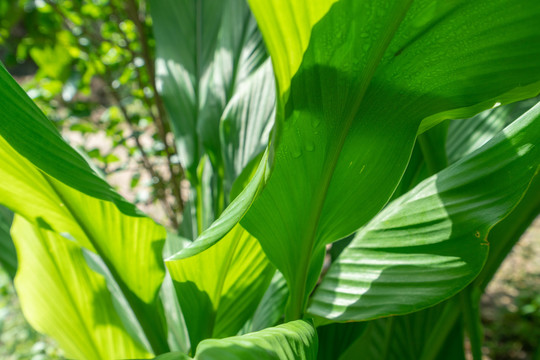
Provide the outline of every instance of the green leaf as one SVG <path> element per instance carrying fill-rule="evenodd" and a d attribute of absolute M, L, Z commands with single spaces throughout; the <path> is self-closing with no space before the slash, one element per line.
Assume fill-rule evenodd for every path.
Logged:
<path fill-rule="evenodd" d="M 12 279 L 13 279 L 17 270 L 17 254 L 10 235 L 10 230 L 13 218 L 13 213 L 8 209 L 4 207 L 0 206 L 0 264 Z"/>
<path fill-rule="evenodd" d="M 425 180 L 408 193 L 390 204 L 365 227 L 360 230 L 351 243 L 332 265 L 314 295 L 308 311 L 312 314 L 339 321 L 372 319 L 383 316 L 409 313 L 430 306 L 455 294 L 473 280 L 483 267 L 487 255 L 489 230 L 509 213 L 521 199 L 540 167 L 540 104 L 528 112 L 481 148 L 437 174 Z"/>
<path fill-rule="evenodd" d="M 366 322 L 367 327 L 363 334 L 338 358 L 342 360 L 352 360 L 358 358 L 358 354 L 362 353 L 362 360 L 391 360 L 464 359 L 463 334 L 463 327 L 461 321 L 456 321 L 459 317 L 459 312 L 455 306 L 456 302 L 449 301 L 438 305 L 409 315 L 385 318 Z M 347 324 L 332 324 L 339 326 L 348 325 Z"/>
<path fill-rule="evenodd" d="M 417 135 L 445 119 L 467 117 L 493 106 L 496 102 L 507 103 L 536 95 L 540 88 L 540 28 L 535 25 L 540 12 L 540 3 L 534 0 L 519 3 L 509 0 L 487 1 L 384 1 L 373 0 L 309 1 L 251 0 L 250 5 L 258 22 L 273 62 L 277 81 L 278 101 L 275 130 L 270 153 L 272 172 L 262 192 L 242 221 L 243 226 L 259 240 L 268 256 L 287 279 L 291 292 L 288 319 L 300 318 L 321 270 L 326 245 L 352 233 L 372 218 L 388 201 L 405 170 Z"/>
<path fill-rule="evenodd" d="M 181 352 L 177 351 L 179 352 L 174 352 L 163 354 L 154 358 L 153 360 L 188 360 L 193 359 L 185 354 L 186 353 Z"/>
<path fill-rule="evenodd" d="M 206 1 L 189 1 L 161 0 L 151 2 L 151 10 L 157 49 L 156 71 L 159 79 L 159 90 L 164 99 L 176 138 L 181 161 L 188 173 L 188 177 L 193 180 L 198 162 L 205 151 L 209 154 L 213 166 L 218 167 L 221 161 L 220 122 L 228 104 L 237 92 L 255 97 L 244 101 L 264 107 L 271 106 L 275 100 L 273 94 L 266 99 L 261 99 L 259 94 L 249 87 L 268 86 L 250 80 L 251 76 L 259 71 L 266 71 L 262 65 L 267 57 L 257 26 L 244 0 Z M 248 119 L 261 125 L 269 116 L 266 109 L 258 115 L 260 119 Z"/>
<path fill-rule="evenodd" d="M 66 236 L 75 240 L 77 244 L 99 255 L 103 260 L 134 311 L 156 353 L 167 350 L 165 327 L 161 320 L 161 308 L 157 296 L 164 274 L 164 266 L 161 256 L 166 230 L 150 219 L 145 217 L 132 205 L 115 192 L 102 178 L 98 177 L 80 155 L 62 140 L 57 131 L 4 69 L 0 67 L 0 94 L 3 99 L 0 115 L 0 176 L 3 180 L 0 184 L 0 202 L 33 224 Z"/>
<path fill-rule="evenodd" d="M 225 193 L 229 194 L 237 177 L 241 174 L 243 170 L 257 155 L 264 151 L 268 143 L 269 134 L 272 127 L 275 114 L 275 91 L 274 76 L 269 58 L 257 71 L 238 86 L 235 93 L 225 109 L 220 124 L 220 132 L 226 179 L 225 188 Z"/>
<path fill-rule="evenodd" d="M 253 176 L 246 186 L 241 192 L 231 203 L 217 220 L 197 238 L 197 240 L 168 259 L 169 260 L 177 260 L 189 257 L 197 254 L 214 245 L 228 234 L 237 225 L 248 210 L 257 194 L 260 192 L 261 184 L 267 172 L 267 152 L 265 152 L 260 159 L 259 164 Z"/>
<path fill-rule="evenodd" d="M 282 274 L 276 271 L 271 281 L 269 286 L 259 304 L 253 316 L 246 324 L 242 330 L 242 333 L 247 333 L 257 331 L 274 326 L 282 322 L 282 320 L 288 296 L 288 290 L 286 282 Z"/>
<path fill-rule="evenodd" d="M 362 334 L 365 331 L 368 324 L 367 322 L 353 322 L 349 323 L 336 323 L 318 327 L 317 329 L 319 346 L 317 358 L 319 360 L 331 360 L 338 359 L 340 355 L 347 351 L 347 350 Z"/>
<path fill-rule="evenodd" d="M 239 359 L 246 360 L 250 359 L 257 360 L 267 359 L 286 360 L 290 359 L 307 360 L 316 359 L 317 353 L 317 334 L 315 329 L 311 323 L 302 320 L 285 323 L 285 324 L 240 336 L 232 337 L 218 340 L 210 339 L 201 342 L 197 349 L 195 359 L 200 360 L 215 360 Z"/>
<path fill-rule="evenodd" d="M 202 341 L 199 345 L 194 360 L 234 360 L 238 359 L 247 360 L 251 359 L 256 360 L 315 360 L 317 357 L 317 333 L 311 323 L 304 320 L 300 320 L 240 336 L 231 337 L 222 339 L 210 339 Z M 178 360 L 191 359 L 190 357 L 180 352 L 177 352 L 160 355 L 153 360 Z"/>
<path fill-rule="evenodd" d="M 396 318 L 397 323 L 410 322 L 403 326 L 394 326 L 390 336 L 392 340 L 390 353 L 397 359 L 403 359 L 406 353 L 409 359 L 433 360 L 438 359 L 464 359 L 463 338 L 463 326 L 460 305 L 458 298 L 461 293 L 450 300 L 434 307 L 401 317 Z M 480 274 L 469 287 L 484 289 L 510 250 L 530 224 L 540 212 L 540 177 L 536 176 L 533 180 L 523 198 L 508 216 L 491 229 L 488 235 L 490 249 L 487 261 Z M 510 122 L 515 112 L 522 113 L 522 104 L 512 104 L 481 113 L 469 122 L 461 121 L 454 122 L 450 125 L 449 155 L 457 154 L 450 150 L 454 149 L 461 154 L 471 152 L 495 135 L 496 128 Z M 375 327 L 370 325 L 369 329 L 359 342 L 355 344 L 343 359 L 355 359 L 358 352 L 367 346 L 371 348 L 368 353 L 364 352 L 366 359 L 381 359 L 380 349 L 385 345 L 377 342 L 374 332 Z M 416 332 L 415 338 L 408 338 L 411 329 L 424 329 L 424 332 Z M 457 141 L 464 146 L 458 147 L 451 146 L 453 141 Z M 381 319 L 370 322 L 385 323 L 388 319 Z M 466 138 L 458 137 L 458 133 Z M 471 128 L 466 129 L 469 123 Z"/>
<path fill-rule="evenodd" d="M 128 202 L 115 192 L 108 183 L 95 174 L 83 157 L 70 147 L 62 138 L 54 126 L 45 116 L 7 72 L 4 67 L 0 65 L 0 92 L 2 99 L 0 118 L 0 134 L 10 146 L 14 148 L 19 154 L 27 159 L 37 168 L 67 185 L 85 194 L 99 199 L 113 202 L 121 212 L 131 216 L 144 216 L 133 204 Z M 61 158 L 62 161 L 55 161 L 51 159 Z M 39 141 L 32 141 L 28 139 L 39 139 Z"/>
<path fill-rule="evenodd" d="M 192 350 L 196 348 L 199 342 L 207 338 L 221 338 L 237 334 L 244 324 L 254 313 L 269 284 L 275 270 L 269 262 L 256 239 L 244 230 L 240 225 L 236 225 L 223 239 L 213 246 L 189 257 L 178 260 L 170 260 L 166 262 L 172 278 L 180 305 L 183 310 Z"/>
<path fill-rule="evenodd" d="M 16 216 L 13 225 L 12 234 L 20 259 L 19 267 L 15 282 L 22 309 L 26 318 L 35 329 L 56 339 L 69 358 L 86 359 L 125 358 L 150 358 L 151 354 L 140 344 L 136 342 L 129 336 L 116 312 L 104 279 L 88 268 L 81 249 L 77 244 L 53 232 L 32 224 L 20 216 Z"/>

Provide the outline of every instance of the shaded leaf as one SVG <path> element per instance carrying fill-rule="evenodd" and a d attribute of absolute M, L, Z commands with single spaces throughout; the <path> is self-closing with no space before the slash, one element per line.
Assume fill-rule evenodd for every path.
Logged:
<path fill-rule="evenodd" d="M 209 154 L 213 166 L 218 167 L 221 161 L 220 122 L 227 106 L 237 91 L 254 96 L 253 100 L 245 99 L 251 103 L 263 105 L 262 101 L 268 101 L 269 107 L 275 101 L 273 96 L 261 100 L 260 94 L 248 88 L 268 85 L 252 82 L 249 77 L 259 70 L 267 57 L 257 26 L 245 2 L 241 0 L 211 1 L 160 1 L 151 1 L 154 32 L 157 46 L 156 70 L 160 82 L 159 89 L 164 99 L 176 138 L 182 163 L 188 172 L 188 176 L 193 180 L 198 162 L 205 151 Z M 268 118 L 268 114 L 261 112 L 260 116 L 263 122 Z M 259 123 L 259 119 L 249 119 L 254 122 Z"/>
<path fill-rule="evenodd" d="M 12 279 L 14 278 L 17 268 L 17 256 L 16 251 L 11 238 L 10 231 L 11 226 L 13 218 L 13 213 L 8 209 L 4 207 L 0 206 L 0 264 Z"/>

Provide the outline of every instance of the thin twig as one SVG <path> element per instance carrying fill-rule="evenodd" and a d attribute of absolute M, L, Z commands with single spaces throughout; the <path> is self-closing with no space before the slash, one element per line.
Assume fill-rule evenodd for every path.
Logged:
<path fill-rule="evenodd" d="M 167 158 L 169 171 L 171 176 L 172 189 L 180 211 L 183 211 L 183 201 L 181 196 L 180 181 L 183 176 L 183 168 L 178 163 L 179 171 L 178 175 L 174 170 L 172 159 L 173 154 L 170 149 L 174 148 L 174 153 L 178 154 L 174 140 L 171 147 L 167 138 L 166 120 L 167 115 L 162 98 L 157 90 L 157 85 L 155 73 L 154 60 L 151 55 L 150 49 L 148 43 L 148 38 L 145 30 L 144 19 L 140 18 L 138 7 L 135 0 L 127 0 L 126 5 L 126 9 L 129 17 L 134 23 L 138 33 L 141 45 L 142 55 L 147 69 L 151 87 L 153 92 L 158 115 L 154 119 L 159 135 L 165 146 L 165 150 Z"/>
<path fill-rule="evenodd" d="M 166 188 L 164 179 L 154 168 L 140 141 L 137 130 L 131 122 L 126 108 L 121 102 L 120 96 L 110 85 L 107 89 L 110 94 L 114 99 L 118 106 L 126 121 L 125 121 L 131 132 L 135 141 L 137 147 L 140 151 L 144 168 L 149 172 L 153 179 L 157 179 L 156 185 L 158 189 L 158 198 L 171 221 L 173 226 L 177 229 L 179 225 L 176 214 L 173 208 L 166 198 Z"/>

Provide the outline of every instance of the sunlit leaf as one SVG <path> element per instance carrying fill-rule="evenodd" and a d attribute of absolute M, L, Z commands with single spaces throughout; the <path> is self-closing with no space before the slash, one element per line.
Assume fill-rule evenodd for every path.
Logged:
<path fill-rule="evenodd" d="M 18 215 L 14 221 L 12 233 L 20 261 L 15 283 L 21 306 L 26 318 L 35 329 L 55 338 L 66 353 L 67 357 L 81 359 L 150 358 L 151 354 L 140 344 L 134 341 L 127 333 L 112 303 L 104 278 L 87 267 L 81 248 L 77 244 L 53 232 L 31 223 Z"/>
<path fill-rule="evenodd" d="M 164 326 L 161 321 L 160 306 L 157 300 L 157 294 L 164 275 L 164 264 L 160 258 L 166 231 L 150 219 L 144 216 L 131 204 L 126 201 L 95 173 L 82 157 L 64 142 L 54 127 L 38 109 L 9 75 L 4 68 L 0 66 L 0 91 L 2 98 L 0 117 L 0 175 L 3 180 L 0 184 L 0 202 L 35 225 L 73 239 L 81 246 L 99 255 L 105 263 L 133 309 L 155 351 L 168 350 Z"/>
<path fill-rule="evenodd" d="M 524 115 L 479 149 L 437 174 L 425 180 L 405 195 L 391 203 L 377 216 L 358 232 L 354 239 L 331 266 L 313 297 L 309 312 L 329 319 L 340 320 L 365 320 L 384 316 L 410 313 L 446 299 L 461 290 L 477 276 L 486 261 L 490 229 L 512 211 L 527 190 L 531 181 L 540 169 L 540 104 Z"/>
<path fill-rule="evenodd" d="M 540 28 L 535 25 L 540 14 L 540 3 L 533 0 L 518 3 L 509 0 L 489 1 L 382 1 L 375 0 L 307 1 L 251 0 L 250 4 L 272 57 L 277 80 L 278 100 L 275 134 L 270 153 L 272 172 L 262 192 L 242 221 L 242 225 L 260 241 L 265 252 L 287 279 L 291 292 L 288 319 L 299 318 L 320 274 L 326 245 L 352 233 L 372 218 L 386 203 L 396 188 L 407 165 L 417 135 L 446 119 L 469 117 L 499 102 L 503 104 L 535 96 L 540 89 Z"/>

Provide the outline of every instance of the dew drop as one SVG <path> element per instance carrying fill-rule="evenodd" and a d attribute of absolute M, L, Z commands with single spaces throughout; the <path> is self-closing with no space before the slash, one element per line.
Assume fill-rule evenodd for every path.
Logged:
<path fill-rule="evenodd" d="M 310 141 L 308 141 L 305 146 L 305 149 L 310 152 L 314 151 L 315 146 L 314 142 Z"/>
<path fill-rule="evenodd" d="M 294 158 L 298 158 L 302 155 L 302 151 L 299 149 L 293 149 L 291 153 L 292 157 Z"/>

